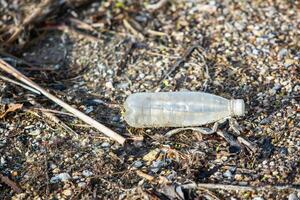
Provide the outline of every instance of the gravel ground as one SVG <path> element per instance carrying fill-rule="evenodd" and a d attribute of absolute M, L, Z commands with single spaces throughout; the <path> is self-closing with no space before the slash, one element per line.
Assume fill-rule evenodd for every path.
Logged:
<path fill-rule="evenodd" d="M 53 94 L 124 136 L 138 138 L 132 144 L 122 146 L 105 137 L 76 118 L 66 114 L 62 109 L 45 98 L 0 80 L 0 114 L 7 110 L 7 105 L 23 104 L 22 108 L 0 118 L 0 173 L 18 185 L 23 190 L 19 194 L 6 184 L 0 181 L 0 199 L 174 199 L 284 199 L 295 200 L 300 198 L 300 138 L 299 103 L 300 79 L 299 75 L 300 57 L 300 5 L 298 1 L 277 0 L 263 1 L 228 1 L 189 0 L 180 2 L 170 1 L 154 10 L 155 1 L 140 3 L 136 1 L 110 1 L 89 4 L 79 9 L 68 8 L 68 12 L 48 18 L 48 23 L 36 25 L 24 38 L 34 38 L 17 52 L 11 49 L 6 50 L 21 59 L 21 64 L 14 62 L 12 57 L 0 55 Z M 181 90 L 204 91 L 228 98 L 241 98 L 245 100 L 247 112 L 246 116 L 236 119 L 241 129 L 241 135 L 259 148 L 259 152 L 253 152 L 243 145 L 240 151 L 233 151 L 224 139 L 217 135 L 203 136 L 191 131 L 184 131 L 170 138 L 162 136 L 170 129 L 136 129 L 127 125 L 123 118 L 123 102 L 128 95 L 135 92 L 154 91 L 177 91 Z M 62 112 L 54 114 L 74 131 L 65 129 L 45 116 L 44 112 L 33 108 L 41 107 Z M 11 23 L 9 15 L 19 9 L 7 7 L 0 1 L 0 12 L 4 13 L 0 25 Z M 232 130 L 226 123 L 218 130 L 234 134 Z M 227 185 L 225 189 L 205 188 L 210 182 L 214 186 Z M 25 66 L 24 61 L 31 63 L 36 69 Z M 66 23 L 62 32 L 58 25 Z M 235 189 L 228 189 L 228 185 L 235 185 Z"/>

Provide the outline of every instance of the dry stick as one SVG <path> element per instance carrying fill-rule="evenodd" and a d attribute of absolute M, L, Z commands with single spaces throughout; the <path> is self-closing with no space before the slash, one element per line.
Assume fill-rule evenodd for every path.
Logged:
<path fill-rule="evenodd" d="M 0 175 L 0 181 L 1 181 L 10 187 L 17 193 L 21 193 L 23 192 L 22 189 L 18 186 L 19 185 L 7 177 L 1 174 Z"/>
<path fill-rule="evenodd" d="M 73 114 L 83 121 L 95 128 L 107 136 L 120 143 L 121 144 L 125 144 L 123 143 L 127 140 L 125 138 L 93 119 L 80 111 L 74 108 L 68 104 L 51 94 L 39 86 L 31 80 L 25 76 L 13 67 L 1 59 L 0 60 L 0 68 L 6 72 L 12 75 L 19 80 L 24 83 L 38 91 L 45 96 L 69 112 Z"/>
<path fill-rule="evenodd" d="M 13 80 L 7 77 L 2 76 L 1 74 L 0 77 L 0 78 L 5 81 L 9 82 L 22 87 L 25 89 L 26 89 L 32 92 L 40 95 L 41 93 L 38 91 L 34 89 L 23 84 Z"/>
<path fill-rule="evenodd" d="M 209 189 L 218 189 L 229 190 L 248 191 L 255 191 L 274 190 L 285 190 L 289 189 L 293 190 L 298 191 L 300 192 L 300 186 L 290 185 L 281 185 L 283 186 L 278 185 L 274 185 L 258 186 L 246 186 L 221 184 L 215 184 L 203 183 L 199 183 L 201 184 L 197 184 L 196 187 L 206 188 Z M 190 186 L 193 188 L 195 188 L 194 186 Z"/>
<path fill-rule="evenodd" d="M 77 136 L 78 134 L 72 129 L 57 117 L 53 114 L 50 112 L 44 110 L 40 110 L 42 111 L 42 115 L 50 120 L 62 128 L 69 133 L 73 133 L 72 134 Z M 43 109 L 42 106 L 33 99 L 29 99 L 30 102 L 39 108 Z"/>
<path fill-rule="evenodd" d="M 77 117 L 72 114 L 65 112 L 55 110 L 42 108 L 43 107 L 35 107 L 28 110 L 36 110 L 44 112 L 58 114 L 60 115 L 64 115 L 72 117 Z M 86 125 L 89 127 L 91 126 Z"/>

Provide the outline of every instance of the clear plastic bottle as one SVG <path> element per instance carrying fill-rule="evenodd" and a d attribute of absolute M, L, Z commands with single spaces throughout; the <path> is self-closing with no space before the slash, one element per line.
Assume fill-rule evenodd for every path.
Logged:
<path fill-rule="evenodd" d="M 202 92 L 160 92 L 158 93 L 138 93 L 132 94 L 125 100 L 125 120 L 130 126 L 139 128 L 146 127 L 174 127 L 197 126 L 218 121 L 225 118 L 233 116 L 240 116 L 244 115 L 245 109 L 244 101 L 242 99 L 230 100 L 215 95 Z"/>

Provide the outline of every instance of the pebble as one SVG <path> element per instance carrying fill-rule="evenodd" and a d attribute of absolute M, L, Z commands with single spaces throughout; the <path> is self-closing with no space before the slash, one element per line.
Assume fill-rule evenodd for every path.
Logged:
<path fill-rule="evenodd" d="M 292 193 L 288 196 L 288 200 L 299 200 L 299 199 L 298 195 L 294 192 Z"/>
<path fill-rule="evenodd" d="M 86 187 L 86 183 L 84 182 L 79 182 L 78 185 L 78 187 L 82 188 Z"/>
<path fill-rule="evenodd" d="M 276 91 L 280 90 L 282 86 L 280 85 L 282 84 L 276 83 L 275 83 L 272 89 Z"/>
<path fill-rule="evenodd" d="M 5 159 L 6 158 L 2 157 L 0 159 L 0 167 L 4 166 L 6 163 Z"/>
<path fill-rule="evenodd" d="M 294 64 L 294 60 L 290 59 L 286 59 L 284 63 L 284 67 L 288 68 L 290 66 Z"/>
<path fill-rule="evenodd" d="M 160 160 L 156 161 L 154 161 L 151 167 L 151 171 L 154 173 L 157 173 L 160 169 L 161 168 L 166 164 L 162 161 Z"/>
<path fill-rule="evenodd" d="M 118 116 L 114 116 L 112 119 L 113 122 L 119 122 L 120 121 L 120 117 Z"/>
<path fill-rule="evenodd" d="M 70 179 L 71 179 L 71 176 L 67 173 L 61 173 L 51 178 L 50 181 L 52 183 L 58 183 L 60 181 L 65 182 Z"/>
<path fill-rule="evenodd" d="M 51 170 L 52 169 L 56 169 L 57 167 L 58 166 L 52 163 L 50 165 Z"/>
<path fill-rule="evenodd" d="M 94 109 L 93 106 L 88 106 L 85 110 L 86 115 L 87 114 L 91 113 Z"/>
<path fill-rule="evenodd" d="M 285 155 L 285 157 L 288 153 L 288 151 L 286 147 L 282 147 L 279 149 L 279 153 L 282 155 Z"/>
<path fill-rule="evenodd" d="M 279 60 L 282 60 L 288 53 L 287 49 L 284 48 L 282 49 L 278 52 L 278 56 L 277 56 Z"/>
<path fill-rule="evenodd" d="M 1 139 L 0 142 L 0 148 L 4 147 L 5 146 L 7 141 L 5 140 L 7 139 Z"/>
<path fill-rule="evenodd" d="M 35 125 L 29 125 L 25 127 L 23 128 L 25 129 L 30 129 L 35 127 Z"/>
<path fill-rule="evenodd" d="M 234 176 L 235 180 L 240 181 L 244 178 L 243 177 L 241 174 L 237 174 Z"/>
<path fill-rule="evenodd" d="M 261 120 L 260 124 L 262 125 L 266 125 L 270 123 L 272 121 L 268 118 L 265 118 Z"/>
<path fill-rule="evenodd" d="M 134 168 L 139 168 L 143 166 L 143 162 L 139 160 L 138 160 L 134 162 L 133 165 Z"/>
<path fill-rule="evenodd" d="M 105 88 L 112 89 L 113 87 L 113 83 L 111 82 L 106 82 L 105 86 L 107 87 Z"/>
<path fill-rule="evenodd" d="M 83 176 L 88 177 L 93 175 L 93 172 L 92 172 L 88 170 L 85 170 L 82 172 Z"/>
<path fill-rule="evenodd" d="M 233 175 L 231 171 L 229 169 L 227 170 L 226 171 L 223 175 L 225 177 L 229 179 L 232 179 Z"/>
<path fill-rule="evenodd" d="M 264 198 L 260 197 L 254 197 L 253 200 L 264 200 Z"/>
<path fill-rule="evenodd" d="M 101 145 L 102 148 L 109 148 L 110 146 L 111 145 L 107 142 L 103 142 Z"/>

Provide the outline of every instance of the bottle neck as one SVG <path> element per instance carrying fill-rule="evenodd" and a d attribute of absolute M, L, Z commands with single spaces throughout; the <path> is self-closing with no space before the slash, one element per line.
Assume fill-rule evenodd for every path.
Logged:
<path fill-rule="evenodd" d="M 245 113 L 245 107 L 244 100 L 242 99 L 233 99 L 235 100 L 230 100 L 229 103 L 229 107 L 230 115 L 233 116 L 243 116 Z"/>

